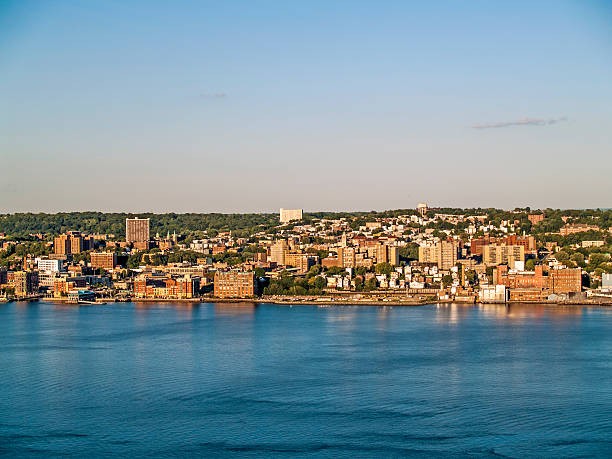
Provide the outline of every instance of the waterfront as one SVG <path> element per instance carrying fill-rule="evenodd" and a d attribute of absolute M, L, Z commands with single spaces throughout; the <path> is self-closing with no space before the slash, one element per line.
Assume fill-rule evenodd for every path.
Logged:
<path fill-rule="evenodd" d="M 0 454 L 28 457 L 67 454 L 75 456 L 225 456 L 229 455 L 361 457 L 384 456 L 534 456 L 545 457 L 608 456 L 612 450 L 612 363 L 611 309 L 528 305 L 430 305 L 421 307 L 285 306 L 242 304 L 122 304 L 82 307 L 36 302 L 0 305 L 0 385 Z"/>

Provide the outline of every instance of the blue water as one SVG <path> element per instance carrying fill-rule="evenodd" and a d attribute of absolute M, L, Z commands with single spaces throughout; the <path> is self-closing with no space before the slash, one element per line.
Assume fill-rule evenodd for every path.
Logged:
<path fill-rule="evenodd" d="M 85 307 L 63 306 L 39 302 L 0 305 L 0 454 L 8 456 L 138 457 L 231 456 L 268 457 L 468 457 L 603 457 L 612 455 L 612 309 L 567 308 L 538 306 L 500 306 L 350 307 L 294 307 L 267 305 L 123 304 Z"/>

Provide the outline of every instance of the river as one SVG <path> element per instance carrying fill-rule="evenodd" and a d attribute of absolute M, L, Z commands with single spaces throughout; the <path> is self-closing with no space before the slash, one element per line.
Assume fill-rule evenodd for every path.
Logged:
<path fill-rule="evenodd" d="M 76 457 L 166 457 L 189 456 L 222 457 L 496 457 L 602 457 L 612 455 L 612 309 L 534 305 L 428 305 L 419 307 L 315 306 L 280 306 L 264 304 L 154 304 L 122 303 L 83 307 L 34 302 L 0 304 L 0 454 L 13 457 L 71 456 Z"/>

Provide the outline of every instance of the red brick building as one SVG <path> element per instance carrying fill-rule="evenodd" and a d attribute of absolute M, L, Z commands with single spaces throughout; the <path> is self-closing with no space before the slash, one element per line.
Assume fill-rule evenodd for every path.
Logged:
<path fill-rule="evenodd" d="M 16 271 L 13 278 L 15 295 L 20 296 L 25 296 L 34 294 L 38 293 L 39 281 L 38 276 L 38 272 L 34 271 Z"/>
<path fill-rule="evenodd" d="M 501 244 L 512 245 L 518 245 L 524 247 L 524 251 L 527 255 L 527 253 L 536 254 L 537 252 L 536 239 L 532 236 L 526 236 L 510 235 L 501 239 Z"/>
<path fill-rule="evenodd" d="M 134 282 L 134 296 L 137 298 L 165 298 L 190 299 L 198 296 L 200 288 L 200 277 L 187 275 L 183 277 L 147 276 L 138 276 Z"/>
<path fill-rule="evenodd" d="M 547 279 L 543 274 L 543 269 L 542 265 L 537 265 L 534 272 L 523 272 L 509 273 L 507 265 L 501 265 L 496 267 L 496 276 L 495 283 L 498 285 L 504 285 L 511 289 L 523 289 L 530 288 L 543 289 L 547 288 Z"/>
<path fill-rule="evenodd" d="M 534 225 L 544 220 L 544 214 L 529 214 L 528 217 L 529 221 Z"/>
<path fill-rule="evenodd" d="M 595 231 L 600 231 L 599 227 L 595 225 L 583 224 L 568 224 L 560 229 L 560 235 L 568 235 L 582 232 Z"/>
<path fill-rule="evenodd" d="M 198 296 L 200 288 L 200 278 L 198 277 L 186 276 L 182 278 L 170 278 L 165 281 L 168 292 L 168 297 L 173 298 L 178 298 L 189 299 Z"/>
<path fill-rule="evenodd" d="M 126 241 L 129 243 L 142 243 L 149 242 L 150 238 L 150 221 L 148 218 L 144 219 L 136 218 L 126 218 Z"/>
<path fill-rule="evenodd" d="M 472 238 L 470 242 L 470 251 L 472 255 L 482 256 L 483 251 L 483 247 L 490 244 L 491 240 L 489 236 L 485 236 L 478 238 Z"/>
<path fill-rule="evenodd" d="M 101 268 L 107 270 L 113 270 L 117 263 L 116 253 L 112 252 L 106 252 L 102 253 L 90 253 L 90 261 L 92 268 Z"/>
<path fill-rule="evenodd" d="M 508 267 L 504 265 L 496 267 L 495 283 L 498 285 L 504 285 L 512 291 L 514 289 L 536 289 L 548 293 L 569 293 L 580 292 L 582 289 L 582 272 L 580 268 L 564 269 L 556 269 L 550 270 L 547 276 L 545 276 L 541 265 L 537 265 L 534 272 L 508 272 Z"/>
<path fill-rule="evenodd" d="M 253 272 L 229 271 L 224 272 L 216 271 L 214 278 L 214 296 L 221 298 L 241 298 L 252 297 L 258 294 L 256 279 Z"/>
<path fill-rule="evenodd" d="M 581 292 L 582 288 L 582 270 L 579 268 L 571 268 L 567 269 L 554 269 L 549 272 L 549 289 L 554 293 L 568 293 Z"/>

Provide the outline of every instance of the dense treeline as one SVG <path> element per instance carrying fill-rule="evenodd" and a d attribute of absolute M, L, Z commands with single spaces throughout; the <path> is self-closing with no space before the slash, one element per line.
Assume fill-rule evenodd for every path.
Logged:
<path fill-rule="evenodd" d="M 0 267 L 11 267 L 11 262 L 14 264 L 23 257 L 29 254 L 37 257 L 43 255 L 47 255 L 50 251 L 50 247 L 42 242 L 26 242 L 16 245 L 10 245 L 5 249 L 0 251 Z"/>
<path fill-rule="evenodd" d="M 88 233 L 100 233 L 113 234 L 118 238 L 125 238 L 125 218 L 151 218 L 150 232 L 153 236 L 158 232 L 162 235 L 175 232 L 179 234 L 191 234 L 206 231 L 215 233 L 221 231 L 227 231 L 231 230 L 238 236 L 251 234 L 257 231 L 265 230 L 278 224 L 278 216 L 274 214 L 222 214 L 218 213 L 206 214 L 189 213 L 185 214 L 168 213 L 164 214 L 142 213 L 138 214 L 126 213 L 76 212 L 55 214 L 39 213 L 21 213 L 0 215 L 0 232 L 6 232 L 9 236 L 22 237 L 32 233 L 60 234 L 69 231 L 80 231 Z"/>
<path fill-rule="evenodd" d="M 71 212 L 67 213 L 28 213 L 0 214 L 0 232 L 4 232 L 13 237 L 25 237 L 29 234 L 44 233 L 54 235 L 73 230 L 89 233 L 100 233 L 113 234 L 118 238 L 125 238 L 125 218 L 151 218 L 151 233 L 164 235 L 168 232 L 187 235 L 197 235 L 204 231 L 214 235 L 220 231 L 232 231 L 235 236 L 244 237 L 259 231 L 274 232 L 278 223 L 278 214 L 257 214 L 187 213 L 183 214 L 169 213 L 164 214 L 138 213 Z M 556 232 L 565 224 L 560 217 L 568 216 L 573 218 L 572 222 L 596 224 L 603 229 L 612 226 L 612 210 L 570 210 L 548 209 L 540 211 L 524 208 L 511 211 L 489 208 L 458 209 L 454 208 L 431 209 L 428 214 L 432 216 L 436 213 L 463 215 L 487 215 L 490 220 L 497 224 L 503 220 L 521 219 L 521 230 L 535 233 Z M 399 209 L 395 210 L 362 212 L 311 212 L 304 215 L 305 222 L 323 218 L 330 219 L 346 218 L 351 220 L 351 226 L 355 229 L 369 221 L 379 218 L 388 218 L 416 214 L 415 209 Z M 532 228 L 527 218 L 527 214 L 543 212 L 546 216 L 545 220 Z M 453 225 L 443 222 L 442 225 L 448 226 L 450 230 Z M 294 224 L 285 226 L 290 229 Z"/>

